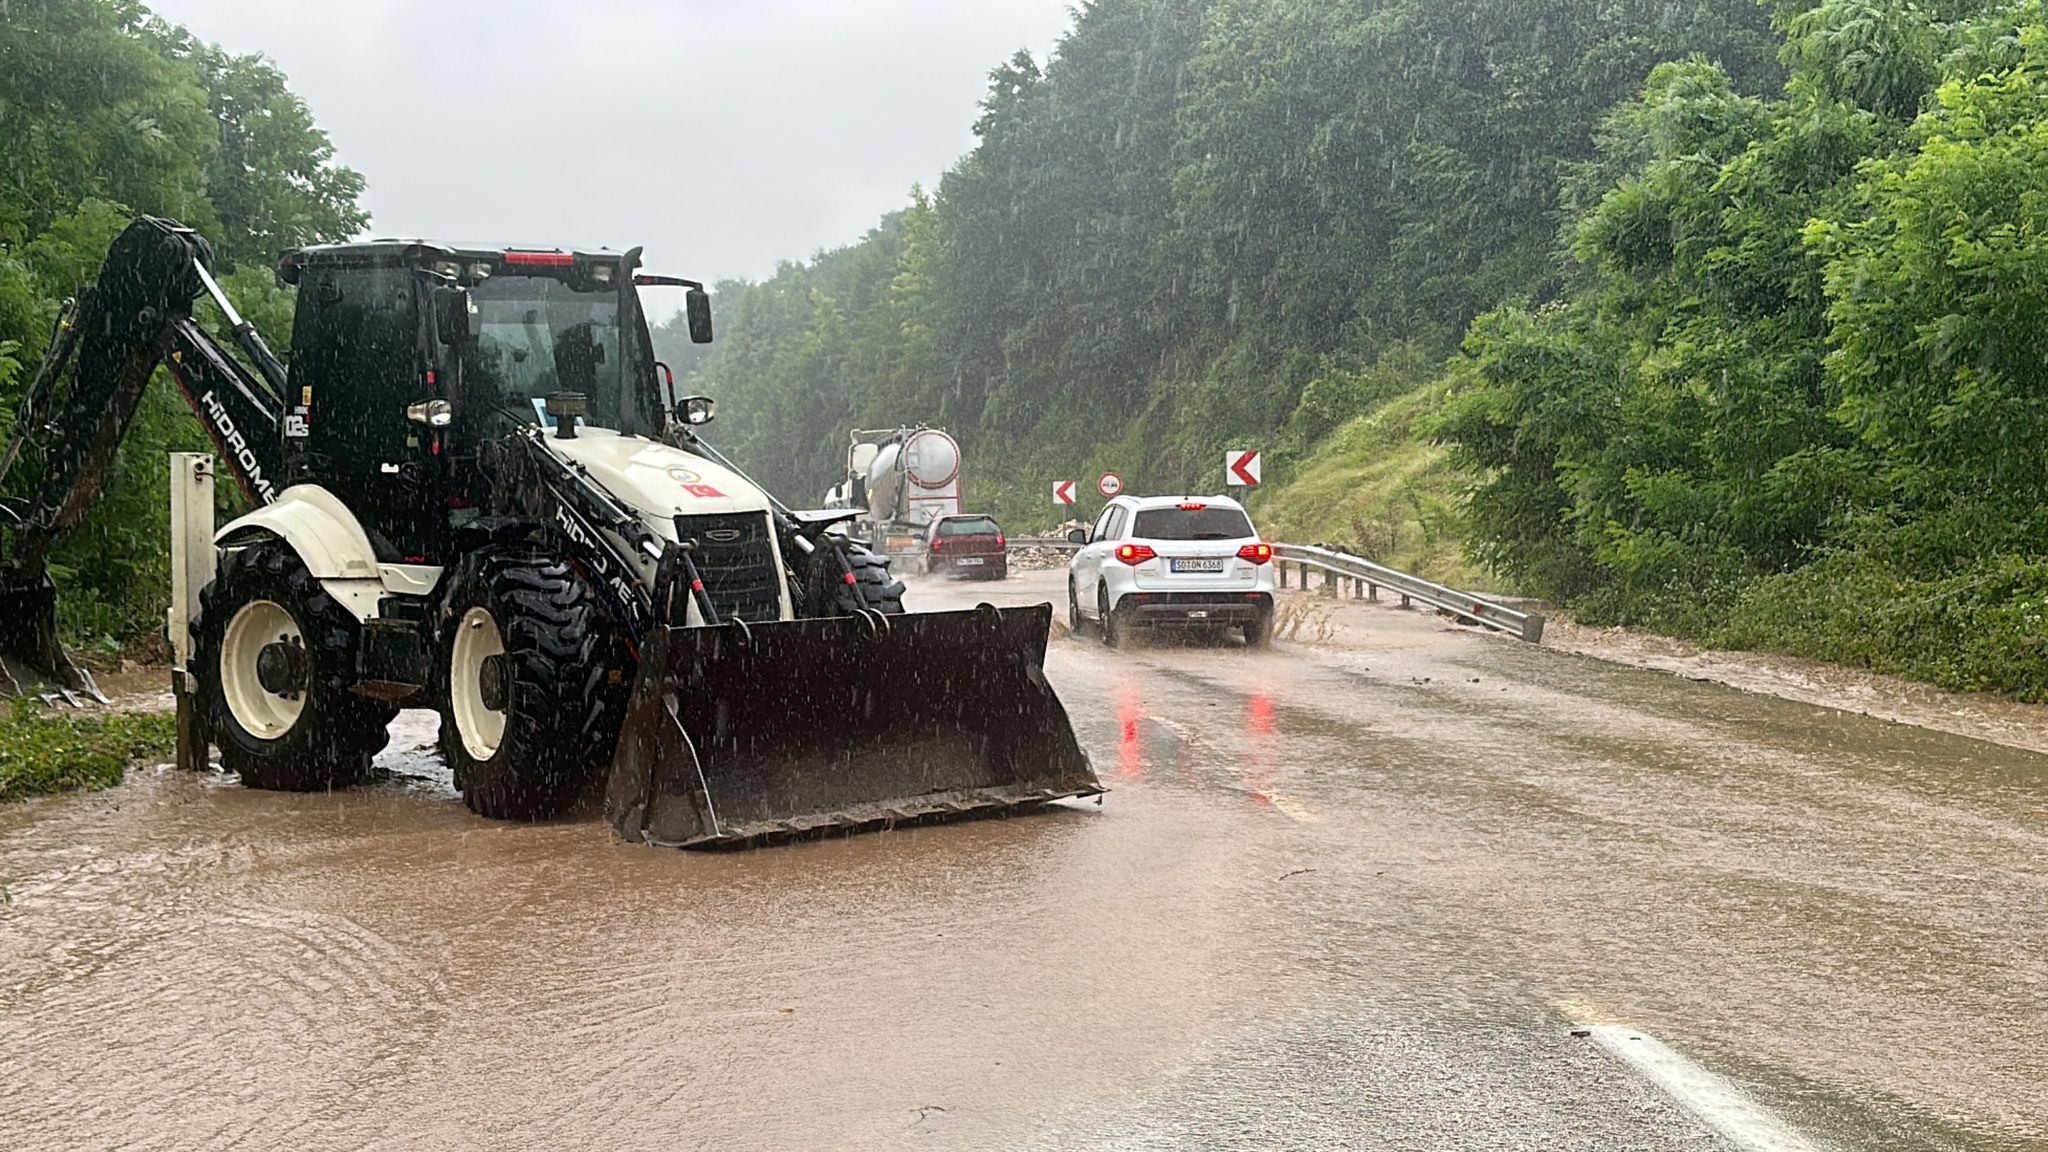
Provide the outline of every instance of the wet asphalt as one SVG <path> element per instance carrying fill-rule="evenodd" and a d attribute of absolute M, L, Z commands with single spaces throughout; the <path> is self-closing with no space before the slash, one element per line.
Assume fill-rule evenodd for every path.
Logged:
<path fill-rule="evenodd" d="M 1386 606 L 1314 606 L 1273 652 L 1205 641 L 1106 651 L 1091 637 L 1056 636 L 1047 669 L 1111 794 L 1035 814 L 705 856 L 624 846 L 595 817 L 534 826 L 488 824 L 464 810 L 432 752 L 432 717 L 402 716 L 379 784 L 329 796 L 264 795 L 214 776 L 139 769 L 121 789 L 0 808 L 0 1148 L 1164 1148 L 1725 1149 L 1744 1145 L 1574 1030 L 1597 1023 L 1643 1030 L 1813 1148 L 2048 1149 L 2048 756 L 1534 648 Z M 1018 573 L 1002 585 L 915 583 L 913 608 L 1065 600 L 1058 573 Z M 1306 643 L 1332 611 L 1348 623 L 1342 642 Z"/>

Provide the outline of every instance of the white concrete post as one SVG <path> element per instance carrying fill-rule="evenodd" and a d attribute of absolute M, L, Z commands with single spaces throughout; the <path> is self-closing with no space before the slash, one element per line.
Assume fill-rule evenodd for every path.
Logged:
<path fill-rule="evenodd" d="M 185 674 L 191 645 L 189 624 L 199 615 L 199 591 L 214 577 L 216 556 L 212 541 L 214 530 L 214 459 L 210 454 L 194 453 L 171 453 L 170 517 L 172 573 L 172 594 L 167 620 L 175 673 Z"/>
<path fill-rule="evenodd" d="M 170 458 L 170 515 L 172 563 L 172 594 L 167 616 L 167 628 L 173 653 L 173 685 L 176 708 L 176 766 L 193 772 L 207 767 L 210 757 L 208 736 L 194 702 L 195 680 L 188 666 L 192 649 L 190 624 L 199 614 L 199 592 L 213 578 L 217 558 L 212 539 L 214 531 L 214 458 L 208 453 L 171 453 Z"/>

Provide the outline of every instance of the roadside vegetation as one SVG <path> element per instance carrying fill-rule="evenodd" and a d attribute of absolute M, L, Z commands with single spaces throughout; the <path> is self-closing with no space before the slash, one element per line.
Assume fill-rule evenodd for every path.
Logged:
<path fill-rule="evenodd" d="M 1617 172 L 1568 224 L 1569 289 L 1547 303 L 1506 305 L 1476 321 L 1448 375 L 1454 396 L 1434 428 L 1478 480 L 1468 518 L 1476 553 L 1524 588 L 1571 604 L 1586 618 L 1849 663 L 1963 688 L 2047 699 L 2048 365 L 2038 347 L 2048 296 L 2040 270 L 2048 266 L 2048 12 L 2033 1 L 2011 5 L 1834 3 L 1783 16 L 1785 84 L 1764 99 L 1743 93 L 1711 60 L 1669 62 L 1602 124 L 1594 170 Z"/>
<path fill-rule="evenodd" d="M 96 790 L 120 784 L 128 763 L 152 758 L 166 759 L 174 752 L 175 717 L 161 712 L 109 713 L 56 713 L 19 698 L 0 713 L 0 803 L 63 790 Z"/>
<path fill-rule="evenodd" d="M 1331 542 L 1435 576 L 1547 597 L 1589 620 L 1855 664 L 1957 687 L 2048 699 L 2048 366 L 2036 348 L 2048 308 L 2048 15 L 2037 0 L 1515 4 L 1502 0 L 1094 0 L 1046 62 L 1021 55 L 994 70 L 970 155 L 858 243 L 721 290 L 723 341 L 695 366 L 699 387 L 726 399 L 727 437 L 780 488 L 819 492 L 835 478 L 845 427 L 929 421 L 963 437 L 973 503 L 1024 529 L 1053 521 L 1046 484 L 1117 469 L 1133 491 L 1215 491 L 1225 447 L 1265 448 L 1267 480 L 1252 509 L 1274 536 Z"/>
<path fill-rule="evenodd" d="M 259 56 L 235 56 L 199 41 L 129 0 L 34 0 L 0 7 L 0 359 L 0 434 L 11 434 L 16 406 L 38 363 L 61 302 L 92 281 L 109 243 L 137 212 L 169 216 L 197 228 L 210 240 L 225 289 L 261 331 L 277 339 L 290 330 L 291 297 L 271 271 L 277 254 L 300 243 L 347 238 L 365 224 L 362 176 L 333 162 L 330 144 L 276 68 Z M 68 641 L 88 655 L 114 653 L 140 636 L 160 631 L 169 584 L 167 451 L 207 449 L 208 441 L 165 372 L 158 371 L 98 500 L 81 528 L 58 548 L 50 568 L 61 588 L 60 622 Z M 16 497 L 29 488 L 31 468 L 18 468 L 5 493 Z M 231 485 L 220 486 L 231 508 Z"/>
<path fill-rule="evenodd" d="M 1434 580 L 1479 591 L 1495 590 L 1498 579 L 1468 556 L 1462 522 L 1463 495 L 1469 483 L 1467 474 L 1452 464 L 1450 449 L 1419 433 L 1444 401 L 1444 387 L 1433 382 L 1400 395 L 1339 426 L 1292 470 L 1290 481 L 1265 494 L 1257 503 L 1260 531 L 1275 540 L 1329 544 L 1371 560 Z"/>

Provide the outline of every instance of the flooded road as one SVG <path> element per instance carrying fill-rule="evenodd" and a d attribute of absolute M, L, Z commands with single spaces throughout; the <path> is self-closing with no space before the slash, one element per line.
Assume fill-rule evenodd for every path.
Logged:
<path fill-rule="evenodd" d="M 1111 795 L 1033 815 L 705 856 L 626 847 L 595 819 L 536 826 L 490 825 L 464 810 L 431 752 L 432 717 L 403 716 L 379 786 L 327 796 L 265 794 L 168 770 L 137 770 L 120 790 L 0 808 L 0 1147 L 605 1148 L 1739 1148 L 1577 1029 L 1614 1024 L 1653 1036 L 1823 1148 L 2048 1150 L 2048 756 L 1519 645 L 1388 608 L 1347 607 L 1365 640 L 1343 646 L 1169 646 L 1110 653 L 1091 638 L 1057 638 L 1047 666 Z M 1002 586 L 916 584 L 914 607 L 1064 600 L 1060 573 L 1019 573 Z"/>

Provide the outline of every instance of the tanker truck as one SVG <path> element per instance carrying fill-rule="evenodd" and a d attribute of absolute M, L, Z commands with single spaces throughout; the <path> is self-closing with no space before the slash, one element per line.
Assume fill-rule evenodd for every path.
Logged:
<path fill-rule="evenodd" d="M 932 521 L 961 511 L 961 453 L 957 441 L 944 431 L 922 425 L 881 430 L 851 431 L 844 481 L 826 494 L 826 507 L 860 511 L 853 530 L 866 536 L 874 548 L 897 558 L 919 554 Z"/>

